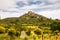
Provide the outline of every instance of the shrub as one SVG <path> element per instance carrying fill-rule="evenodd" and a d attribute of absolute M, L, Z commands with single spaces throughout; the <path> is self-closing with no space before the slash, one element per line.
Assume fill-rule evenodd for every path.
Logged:
<path fill-rule="evenodd" d="M 5 33 L 5 28 L 1 26 L 0 27 L 0 34 L 3 33 Z"/>
<path fill-rule="evenodd" d="M 8 29 L 8 35 L 12 36 L 16 34 L 16 31 L 13 27 L 12 29 Z"/>
<path fill-rule="evenodd" d="M 40 35 L 41 35 L 41 31 L 38 29 L 34 31 L 35 34 Z"/>

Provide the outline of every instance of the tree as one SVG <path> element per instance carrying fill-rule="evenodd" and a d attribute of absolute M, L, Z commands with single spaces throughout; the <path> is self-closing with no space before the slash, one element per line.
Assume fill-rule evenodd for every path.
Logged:
<path fill-rule="evenodd" d="M 57 30 L 60 31 L 60 22 L 54 22 L 50 24 L 51 28 L 51 29 L 53 32 Z"/>

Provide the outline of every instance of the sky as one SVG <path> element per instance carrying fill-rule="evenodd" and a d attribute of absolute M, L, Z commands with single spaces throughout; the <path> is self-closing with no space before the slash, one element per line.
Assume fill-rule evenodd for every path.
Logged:
<path fill-rule="evenodd" d="M 42 15 L 48 18 L 56 19 L 60 19 L 60 0 L 0 0 L 0 18 L 2 19 L 12 17 L 18 17 L 23 15 L 29 11 L 31 10 L 32 11 L 40 15 Z"/>

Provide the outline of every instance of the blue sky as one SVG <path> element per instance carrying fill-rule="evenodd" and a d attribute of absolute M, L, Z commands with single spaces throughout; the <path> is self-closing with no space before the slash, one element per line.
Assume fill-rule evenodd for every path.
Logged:
<path fill-rule="evenodd" d="M 10 17 L 18 17 L 26 13 L 30 10 L 37 13 L 37 14 L 45 16 L 49 18 L 58 19 L 60 19 L 60 0 L 0 0 L 0 15 L 2 19 Z"/>

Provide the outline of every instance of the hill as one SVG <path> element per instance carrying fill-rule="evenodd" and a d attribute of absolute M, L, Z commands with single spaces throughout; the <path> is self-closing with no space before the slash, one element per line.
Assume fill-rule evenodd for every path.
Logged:
<path fill-rule="evenodd" d="M 2 19 L 2 20 L 0 20 L 0 35 L 2 34 L 2 36 L 0 36 L 0 40 L 2 38 L 2 39 L 10 40 L 11 39 L 11 40 L 18 40 L 19 39 L 20 40 L 21 39 L 20 36 L 22 35 L 22 31 L 23 31 L 23 36 L 24 34 L 27 35 L 27 38 L 25 40 L 28 39 L 29 40 L 30 36 L 31 36 L 31 38 L 35 39 L 33 36 L 36 36 L 38 38 L 39 35 L 43 35 L 44 36 L 45 34 L 48 34 L 48 33 L 52 35 L 56 34 L 60 32 L 60 20 L 59 19 L 53 20 L 53 19 L 51 19 L 51 18 L 49 19 L 50 18 L 45 17 L 34 12 L 30 11 L 29 12 L 24 14 L 25 14 L 19 17 L 6 18 L 6 19 Z M 19 37 L 17 39 L 14 38 Z M 4 37 L 3 35 L 5 35 Z M 50 32 L 52 32 L 50 33 Z M 52 34 L 51 33 L 52 33 Z M 48 36 L 48 35 L 47 35 Z M 28 38 L 29 37 L 29 38 Z M 40 38 L 40 37 L 39 37 Z M 20 38 L 20 39 L 19 39 Z M 37 40 L 37 39 L 36 40 Z"/>
<path fill-rule="evenodd" d="M 53 20 L 45 17 L 41 15 L 39 15 L 31 11 L 29 11 L 29 12 L 17 18 L 7 18 L 0 21 L 3 21 L 7 23 L 16 24 L 14 23 L 21 25 L 19 24 L 23 25 L 21 24 L 33 25 L 42 25 L 40 26 L 45 25 L 43 26 L 50 24 Z M 4 22 L 0 22 L 2 24 Z"/>

